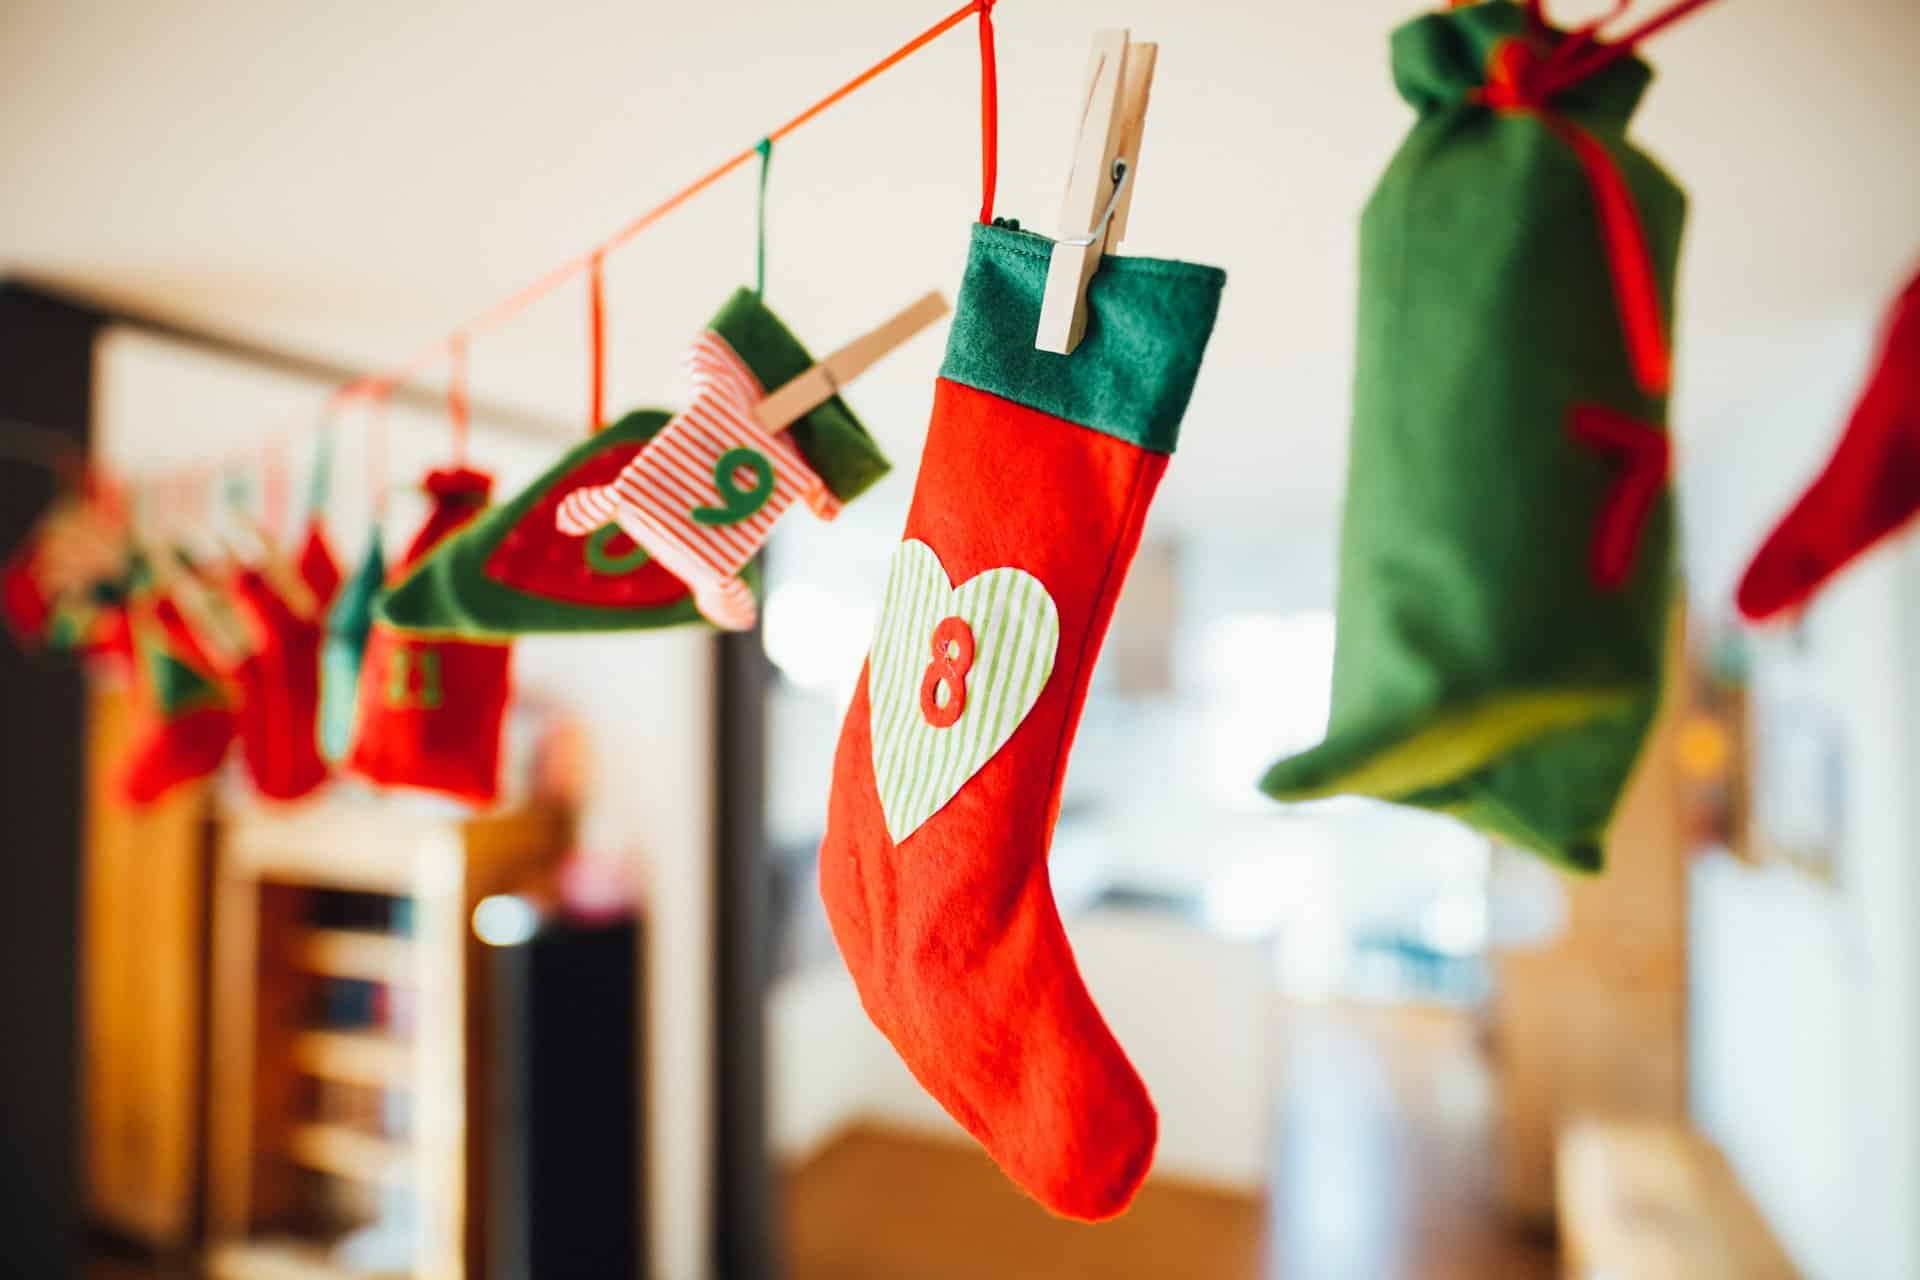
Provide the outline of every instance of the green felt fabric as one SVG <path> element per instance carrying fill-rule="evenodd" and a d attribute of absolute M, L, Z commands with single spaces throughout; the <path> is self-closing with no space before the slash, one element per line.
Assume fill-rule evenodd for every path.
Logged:
<path fill-rule="evenodd" d="M 578 483 L 609 483 L 632 454 L 672 419 L 666 411 L 645 409 L 632 412 L 576 445 L 520 494 L 486 512 L 439 546 L 377 604 L 377 618 L 407 631 L 479 638 L 524 634 L 639 630 L 705 622 L 689 595 L 658 566 L 638 564 L 629 583 L 611 582 L 604 598 L 564 589 L 552 566 L 562 564 L 576 577 L 575 561 L 588 554 L 587 540 L 567 538 L 552 528 L 554 506 Z M 836 497 L 850 502 L 886 474 L 890 463 L 844 401 L 836 395 L 788 428 L 788 435 Z M 814 358 L 752 290 L 738 289 L 708 325 L 733 347 L 765 387 L 773 390 L 812 366 Z M 749 564 L 741 577 L 758 594 L 758 564 Z M 540 564 L 546 563 L 554 589 L 541 591 Z M 502 569 L 502 560 L 513 560 L 515 571 Z"/>
<path fill-rule="evenodd" d="M 1217 268 L 1169 260 L 1104 256 L 1089 285 L 1084 340 L 1070 356 L 1038 351 L 1034 344 L 1053 241 L 1010 225 L 975 225 L 941 376 L 1160 453 L 1171 453 L 1216 316 L 1225 273 Z"/>
<path fill-rule="evenodd" d="M 370 534 L 368 550 L 351 579 L 345 585 L 329 611 L 321 662 L 321 700 L 318 719 L 319 744 L 324 757 L 337 763 L 345 759 L 351 747 L 358 697 L 358 686 L 364 657 L 375 614 L 375 603 L 383 587 L 386 571 L 381 532 L 377 526 Z"/>
<path fill-rule="evenodd" d="M 836 395 L 803 416 L 786 430 L 811 467 L 842 503 L 854 500 L 887 474 L 891 467 L 879 447 L 842 398 Z M 816 360 L 754 291 L 741 287 L 727 300 L 708 326 L 729 342 L 769 393 L 810 368 Z"/>
<path fill-rule="evenodd" d="M 1624 342 L 1592 191 L 1570 145 L 1532 115 L 1494 112 L 1470 100 L 1496 42 L 1525 31 L 1524 11 L 1509 3 L 1489 3 L 1417 18 L 1393 35 L 1394 80 L 1420 115 L 1362 214 L 1355 397 L 1340 562 L 1333 712 L 1326 742 L 1269 770 L 1262 788 L 1288 801 L 1351 792 L 1442 811 L 1573 869 L 1599 869 L 1605 832 L 1656 709 L 1675 570 L 1672 501 L 1663 491 L 1641 534 L 1629 580 L 1610 592 L 1588 575 L 1596 518 L 1620 473 L 1618 460 L 1575 441 L 1568 426 L 1574 404 L 1595 402 L 1664 428 L 1667 404 L 1636 385 Z M 1671 334 L 1672 287 L 1686 202 L 1680 188 L 1625 137 L 1626 121 L 1650 75 L 1632 58 L 1554 102 L 1556 112 L 1593 135 L 1618 163 L 1644 226 Z"/>
<path fill-rule="evenodd" d="M 510 500 L 491 508 L 455 535 L 444 540 L 411 574 L 377 601 L 376 619 L 405 631 L 474 638 L 550 632 L 584 632 L 651 628 L 699 622 L 700 615 L 686 595 L 664 606 L 646 610 L 594 606 L 553 599 L 498 581 L 485 570 L 498 544 L 534 511 L 551 508 L 554 484 L 601 454 L 619 450 L 623 457 L 657 433 L 672 417 L 663 410 L 636 410 L 568 450 L 544 475 Z M 564 535 L 544 527 L 535 536 L 557 538 Z"/>

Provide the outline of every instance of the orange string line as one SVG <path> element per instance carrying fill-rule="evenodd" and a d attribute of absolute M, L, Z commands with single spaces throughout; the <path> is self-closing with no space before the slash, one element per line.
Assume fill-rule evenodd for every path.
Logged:
<path fill-rule="evenodd" d="M 383 521 L 386 513 L 389 485 L 387 446 L 387 417 L 389 389 L 385 384 L 376 384 L 369 393 L 366 451 L 368 478 L 373 520 L 377 525 Z"/>
<path fill-rule="evenodd" d="M 758 155 L 752 145 L 730 157 L 626 224 L 598 245 L 562 263 L 455 329 L 452 333 L 424 347 L 388 373 L 360 378 L 338 389 L 329 400 L 330 406 L 366 394 L 376 380 L 398 385 L 452 353 L 455 343 L 474 333 L 492 329 L 590 267 L 593 260 L 620 247 Z M 768 139 L 776 142 L 789 135 L 974 14 L 985 14 L 995 0 L 971 0 L 767 134 Z"/>
<path fill-rule="evenodd" d="M 605 351 L 604 255 L 596 252 L 591 259 L 589 278 L 589 302 L 591 378 L 588 431 L 598 431 L 604 420 Z"/>
<path fill-rule="evenodd" d="M 453 434 L 453 456 L 456 466 L 465 467 L 467 459 L 468 414 L 467 369 L 468 339 L 465 330 L 453 333 L 450 342 L 447 393 L 449 415 Z"/>

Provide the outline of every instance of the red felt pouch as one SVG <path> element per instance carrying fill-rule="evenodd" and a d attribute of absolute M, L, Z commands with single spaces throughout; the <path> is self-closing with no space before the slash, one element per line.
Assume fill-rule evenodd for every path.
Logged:
<path fill-rule="evenodd" d="M 346 766 L 357 774 L 382 785 L 416 788 L 483 805 L 497 799 L 501 736 L 510 690 L 510 644 L 457 640 L 399 629 L 376 614 L 360 675 L 354 741 Z M 492 481 L 482 473 L 461 469 L 431 472 L 425 485 L 433 503 L 428 517 L 410 545 L 399 576 L 402 581 L 436 544 L 479 514 L 485 505 Z"/>

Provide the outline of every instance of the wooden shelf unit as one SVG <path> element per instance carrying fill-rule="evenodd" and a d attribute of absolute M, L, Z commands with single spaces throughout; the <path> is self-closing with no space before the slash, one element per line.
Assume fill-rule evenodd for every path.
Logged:
<path fill-rule="evenodd" d="M 210 1271 L 217 1277 L 364 1277 L 332 1262 L 325 1246 L 306 1236 L 314 1211 L 306 1193 L 316 1175 L 345 1180 L 378 1194 L 407 1187 L 414 1207 L 411 1276 L 428 1280 L 483 1276 L 485 1232 L 478 1212 L 487 1188 L 486 1132 L 487 1064 L 478 1048 L 484 1026 L 484 948 L 469 926 L 474 906 L 488 895 L 526 888 L 547 873 L 569 845 L 566 820 L 549 810 L 474 817 L 381 804 L 336 802 L 285 810 L 248 810 L 219 820 L 214 878 L 207 1203 Z M 411 1023 L 405 1031 L 309 1026 L 316 991 L 328 978 L 373 983 L 404 992 Z M 410 1131 L 404 1141 L 314 1115 L 306 1103 L 315 1082 L 406 1094 Z M 410 903 L 410 929 L 403 934 L 317 926 L 309 913 L 319 891 L 381 894 Z"/>

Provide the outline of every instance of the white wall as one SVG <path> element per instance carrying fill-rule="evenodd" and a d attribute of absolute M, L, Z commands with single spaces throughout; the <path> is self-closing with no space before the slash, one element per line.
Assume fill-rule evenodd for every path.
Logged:
<path fill-rule="evenodd" d="M 1806 618 L 1816 691 L 1839 717 L 1846 761 L 1840 883 L 1830 886 L 1783 866 L 1758 869 L 1719 855 L 1697 862 L 1691 876 L 1691 1096 L 1696 1120 L 1725 1150 L 1798 1264 L 1812 1280 L 1905 1280 L 1920 1273 L 1920 940 L 1920 647 L 1920 550 L 1910 537 L 1840 577 Z M 1726 416 L 1682 477 L 1694 610 L 1729 613 L 1734 583 L 1768 528 L 1820 466 L 1839 431 L 1865 367 L 1875 315 L 1865 306 L 1806 318 L 1804 328 L 1777 341 L 1744 343 L 1740 401 L 1722 402 Z"/>
<path fill-rule="evenodd" d="M 1161 1126 L 1152 1177 L 1177 1178 L 1258 1196 L 1266 1180 L 1274 1084 L 1267 1053 L 1266 1019 L 1272 1006 L 1263 953 L 1257 945 L 1220 940 L 1184 920 L 1123 910 L 1095 909 L 1068 919 L 1068 931 L 1083 978 L 1153 1098 Z M 873 1123 L 966 1142 L 972 1141 L 914 1079 L 885 1038 L 867 1019 L 851 981 L 837 957 L 776 982 L 769 1003 L 769 1100 L 771 1144 L 778 1159 L 798 1162 L 854 1123 Z"/>
<path fill-rule="evenodd" d="M 649 635 L 531 638 L 515 644 L 514 677 L 519 696 L 552 699 L 586 720 L 593 738 L 592 776 L 580 839 L 585 853 L 633 859 L 648 901 L 647 964 L 650 986 L 643 1011 L 649 1097 L 645 1101 L 652 1274 L 697 1280 L 708 1268 L 712 1011 L 712 641 L 703 630 L 679 630 Z M 268 429 L 309 421 L 326 388 L 320 384 L 118 326 L 105 332 L 97 349 L 96 438 L 106 464 L 132 477 L 244 450 Z M 401 550 L 426 509 L 411 486 L 428 466 L 445 463 L 450 437 L 439 414 L 395 406 L 389 421 L 389 473 L 397 482 L 385 538 L 390 556 Z M 349 566 L 363 553 L 370 515 L 363 417 L 341 418 L 329 523 L 337 555 Z M 496 474 L 496 494 L 511 495 L 571 441 L 560 431 L 551 443 L 507 433 L 477 417 L 471 447 L 473 463 Z M 309 446 L 305 439 L 291 448 L 293 504 L 303 501 Z"/>

